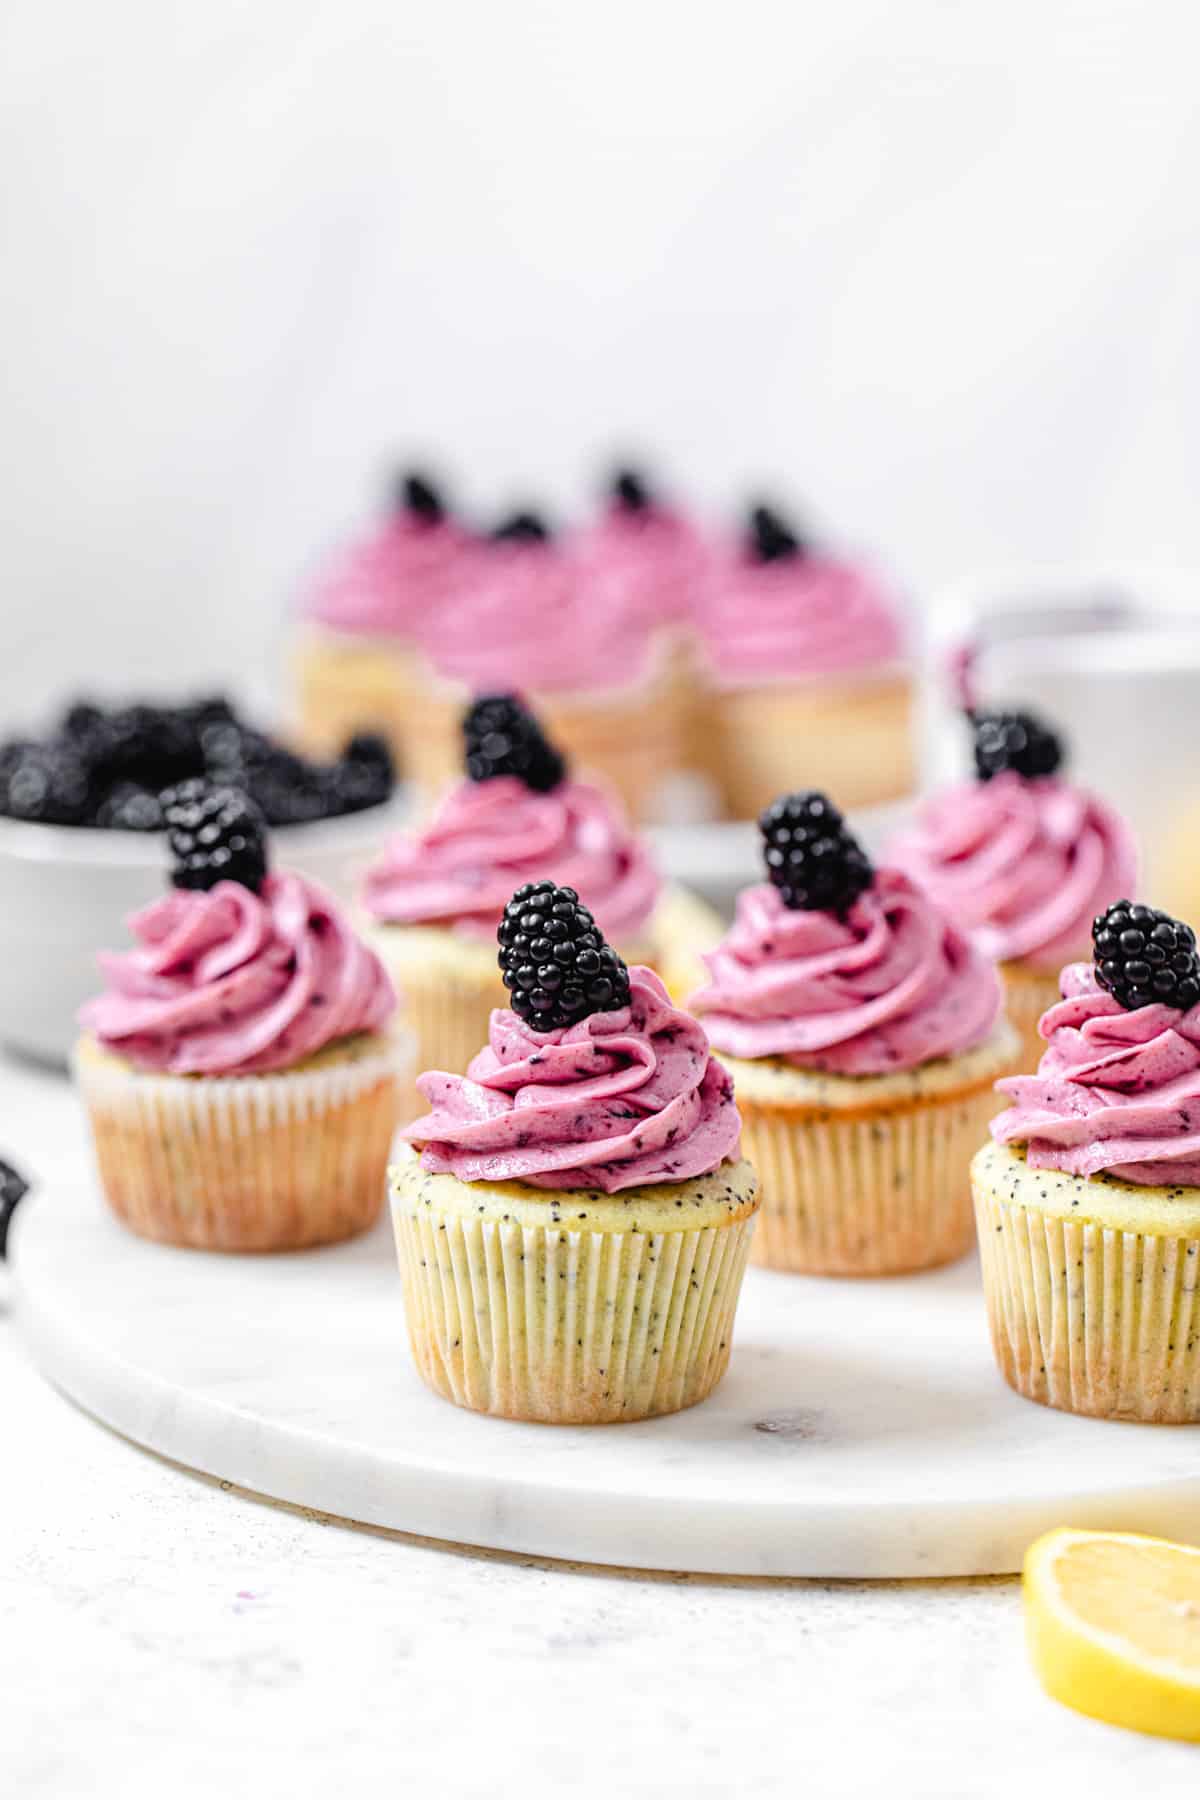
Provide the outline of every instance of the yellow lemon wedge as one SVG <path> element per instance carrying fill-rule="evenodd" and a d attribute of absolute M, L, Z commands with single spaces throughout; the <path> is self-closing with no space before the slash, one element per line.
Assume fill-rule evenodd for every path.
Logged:
<path fill-rule="evenodd" d="M 1200 1549 L 1135 1534 L 1059 1529 L 1040 1537 L 1026 1553 L 1023 1575 L 1026 1626 L 1031 1657 L 1040 1682 L 1051 1696 L 1079 1712 L 1115 1725 L 1155 1735 L 1200 1742 Z"/>

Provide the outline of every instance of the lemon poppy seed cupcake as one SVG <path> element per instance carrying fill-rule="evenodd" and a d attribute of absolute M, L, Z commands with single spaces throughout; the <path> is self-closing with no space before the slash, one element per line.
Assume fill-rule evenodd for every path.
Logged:
<path fill-rule="evenodd" d="M 701 1025 L 673 1007 L 659 978 L 647 968 L 627 968 L 604 943 L 573 891 L 546 882 L 513 896 L 499 931 L 514 1008 L 493 1013 L 487 1042 L 464 1076 L 428 1071 L 418 1083 L 432 1110 L 402 1133 L 413 1147 L 392 1170 L 393 1217 L 412 1354 L 422 1376 L 436 1392 L 464 1407 L 502 1417 L 576 1424 L 627 1421 L 680 1410 L 704 1399 L 724 1373 L 758 1199 L 757 1178 L 740 1156 L 738 1115 L 729 1078 L 713 1058 Z"/>
<path fill-rule="evenodd" d="M 136 948 L 101 958 L 106 989 L 83 1008 L 74 1072 L 89 1118 L 103 1192 L 116 1215 L 140 1236 L 210 1250 L 282 1250 L 335 1241 L 368 1228 L 382 1206 L 388 1152 L 397 1117 L 404 1044 L 389 1032 L 396 996 L 381 963 L 353 934 L 332 897 L 296 873 L 268 873 L 261 814 L 241 792 L 192 780 L 162 797 L 174 863 L 173 890 L 131 919 Z"/>
<path fill-rule="evenodd" d="M 992 1142 L 974 1158 L 972 1176 L 992 1344 L 1005 1380 L 1027 1398 L 1067 1411 L 1108 1418 L 1168 1423 L 1200 1422 L 1200 968 L 1192 929 L 1154 909 L 1121 900 L 1094 921 L 1094 963 L 1073 963 L 1061 973 L 1061 998 L 1041 1022 L 1045 1048 L 1036 1073 L 1000 1083 L 1012 1104 L 991 1122 Z"/>
<path fill-rule="evenodd" d="M 949 1262 L 967 1251 L 973 1234 L 968 1163 L 994 1106 L 993 1082 L 1016 1066 L 1017 1039 L 1003 1018 L 996 970 L 927 897 L 896 870 L 874 870 L 828 799 L 811 791 L 782 797 L 760 819 L 769 881 L 740 895 L 734 926 L 707 959 L 710 980 L 689 1001 L 734 1083 L 747 1151 L 763 1182 L 764 1202 L 754 1257 L 771 1268 L 817 1274 L 878 1276 Z"/>
<path fill-rule="evenodd" d="M 1028 712 L 971 714 L 977 779 L 934 796 L 921 808 L 915 826 L 890 844 L 887 858 L 925 889 L 1001 968 L 1008 1012 L 1022 1039 L 1022 1067 L 1035 1068 L 1042 1051 L 1038 1020 L 1058 1000 L 1058 971 L 1064 963 L 1088 955 L 1092 917 L 1135 884 L 1137 857 L 1132 834 L 1120 816 L 1100 799 L 1059 775 L 1064 749 L 1058 735 Z"/>
<path fill-rule="evenodd" d="M 490 1012 L 508 1000 L 496 959 L 496 923 L 516 887 L 543 876 L 573 887 L 594 912 L 598 925 L 626 960 L 654 961 L 654 914 L 662 886 L 651 851 L 627 823 L 616 798 L 598 786 L 572 778 L 561 755 L 516 695 L 480 697 L 464 717 L 466 778 L 444 797 L 431 820 L 417 832 L 396 837 L 366 876 L 362 898 L 369 942 L 383 959 L 405 1000 L 407 1020 L 416 1037 L 418 1068 L 462 1072 L 487 1036 Z"/>

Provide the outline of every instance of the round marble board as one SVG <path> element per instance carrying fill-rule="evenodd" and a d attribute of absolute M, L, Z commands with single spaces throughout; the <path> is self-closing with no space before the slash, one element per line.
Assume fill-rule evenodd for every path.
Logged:
<path fill-rule="evenodd" d="M 45 1374 L 83 1407 L 131 1439 L 183 1464 L 273 1497 L 372 1525 L 509 1551 L 635 1567 L 766 1576 L 944 1576 L 1013 1571 L 1036 1533 L 1066 1521 L 1200 1537 L 1200 1431 L 1107 1424 L 1052 1413 L 1011 1395 L 992 1366 L 975 1261 L 920 1277 L 854 1283 L 749 1272 L 729 1374 L 711 1399 L 684 1415 L 639 1424 L 572 1429 L 516 1424 L 461 1412 L 423 1388 L 408 1359 L 398 1278 L 387 1220 L 362 1241 L 323 1251 L 276 1257 L 223 1257 L 147 1245 L 112 1220 L 80 1163 L 76 1172 L 24 1205 L 12 1234 L 20 1309 Z"/>

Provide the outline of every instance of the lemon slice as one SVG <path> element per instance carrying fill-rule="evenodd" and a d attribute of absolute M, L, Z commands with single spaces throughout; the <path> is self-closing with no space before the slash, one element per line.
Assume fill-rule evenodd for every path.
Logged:
<path fill-rule="evenodd" d="M 1133 1534 L 1060 1529 L 1044 1535 L 1031 1546 L 1024 1561 L 1023 1586 L 1028 1643 L 1036 1672 L 1048 1694 L 1077 1711 L 1119 1726 L 1161 1736 L 1200 1742 L 1200 1549 Z"/>

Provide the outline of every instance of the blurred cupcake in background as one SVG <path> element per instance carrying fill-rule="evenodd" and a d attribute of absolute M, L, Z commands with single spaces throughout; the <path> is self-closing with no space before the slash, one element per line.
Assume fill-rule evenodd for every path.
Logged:
<path fill-rule="evenodd" d="M 457 777 L 459 766 L 459 719 L 472 694 L 519 690 L 528 694 L 553 737 L 582 772 L 602 777 L 619 793 L 632 818 L 643 821 L 659 812 L 664 781 L 681 763 L 680 715 L 676 688 L 655 627 L 640 606 L 636 591 L 615 585 L 599 595 L 584 554 L 572 540 L 554 538 L 539 515 L 523 511 L 506 520 L 472 562 L 470 576 L 450 606 L 430 615 L 423 637 L 424 664 L 411 668 L 405 702 L 404 751 L 407 767 L 426 806 L 433 803 Z"/>
<path fill-rule="evenodd" d="M 1028 712 L 979 712 L 971 715 L 977 778 L 934 795 L 920 807 L 914 827 L 898 835 L 889 848 L 889 860 L 924 888 L 1001 968 L 1009 1013 L 1022 1038 L 1022 1068 L 1035 1068 L 1044 1046 L 1037 1026 L 1043 1013 L 1058 1000 L 1058 968 L 1088 954 L 1093 916 L 1134 887 L 1138 861 L 1133 835 L 1121 816 L 1096 796 L 1062 778 L 1063 746 L 1056 733 Z"/>
<path fill-rule="evenodd" d="M 293 657 L 297 734 L 305 750 L 325 756 L 337 750 L 353 734 L 366 729 L 381 732 L 396 753 L 403 738 L 404 671 L 428 616 L 444 605 L 461 580 L 473 539 L 449 513 L 438 487 L 423 472 L 407 471 L 398 476 L 387 516 L 362 537 L 347 544 L 319 574 L 302 605 L 300 630 Z"/>
<path fill-rule="evenodd" d="M 914 782 L 913 684 L 899 605 L 866 567 L 808 544 L 771 507 L 755 506 L 743 536 L 714 559 L 695 618 L 707 679 L 715 689 L 714 716 L 708 738 L 711 774 L 723 793 L 728 813 L 749 818 L 799 779 L 836 792 L 847 807 L 895 800 L 911 790 Z"/>
<path fill-rule="evenodd" d="M 403 1132 L 411 1145 L 392 1170 L 392 1209 L 410 1344 L 417 1369 L 432 1389 L 460 1406 L 502 1417 L 569 1424 L 629 1421 L 678 1411 L 707 1397 L 730 1360 L 735 1312 L 758 1204 L 758 1178 L 740 1154 L 738 1116 L 730 1080 L 711 1055 L 702 1026 L 673 1007 L 657 975 L 618 959 L 572 888 L 545 881 L 520 887 L 504 908 L 497 936 L 512 1007 L 492 1014 L 486 1041 L 464 1075 L 426 1072 L 418 1084 L 431 1109 Z"/>
<path fill-rule="evenodd" d="M 935 903 L 896 869 L 873 869 L 835 807 L 820 793 L 802 792 L 778 799 L 760 818 L 768 881 L 741 894 L 734 924 L 708 962 L 709 980 L 688 1002 L 734 1081 L 747 1154 L 763 1182 L 764 1204 L 753 1256 L 771 1268 L 818 1274 L 879 1275 L 930 1267 L 965 1254 L 973 1234 L 968 1168 L 994 1108 L 993 1082 L 1016 1067 L 1017 1036 L 1003 1019 L 1000 983 L 993 965 Z"/>
<path fill-rule="evenodd" d="M 162 805 L 172 859 L 172 890 L 131 919 L 135 948 L 101 958 L 106 987 L 83 1008 L 74 1068 L 91 1126 L 103 1192 L 117 1217 L 142 1236 L 177 1245 L 225 1251 L 287 1250 L 344 1239 L 369 1227 L 381 1209 L 389 1144 L 396 1124 L 405 1045 L 388 1031 L 397 1006 L 393 987 L 378 958 L 358 939 L 328 893 L 295 873 L 268 871 L 262 814 L 240 790 L 193 780 L 163 794 Z"/>
<path fill-rule="evenodd" d="M 546 876 L 577 891 L 619 953 L 636 961 L 654 958 L 655 913 L 663 886 L 653 856 L 625 820 L 619 801 L 600 787 L 571 776 L 564 756 L 545 737 L 536 719 L 514 694 L 477 699 L 460 722 L 460 768 L 465 737 L 465 778 L 444 795 L 432 818 L 417 832 L 394 837 L 365 878 L 362 899 L 372 942 L 405 998 L 406 1020 L 416 1035 L 418 1068 L 461 1072 L 487 1036 L 489 1015 L 508 1000 L 496 959 L 497 922 L 515 887 Z"/>
<path fill-rule="evenodd" d="M 1069 1412 L 1166 1424 L 1200 1422 L 1200 1340 L 1195 1299 L 1200 1265 L 1200 966 L 1193 929 L 1165 913 L 1121 899 L 1094 920 L 1093 957 L 1062 970 L 1061 996 L 1042 1021 L 1046 1047 L 1036 1071 L 1001 1083 L 1012 1104 L 991 1122 L 992 1143 L 976 1155 L 972 1170 L 985 1291 L 994 1352 L 1006 1381 L 1025 1397 Z"/>

